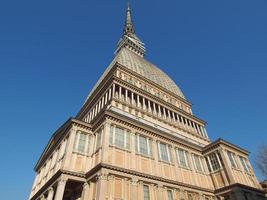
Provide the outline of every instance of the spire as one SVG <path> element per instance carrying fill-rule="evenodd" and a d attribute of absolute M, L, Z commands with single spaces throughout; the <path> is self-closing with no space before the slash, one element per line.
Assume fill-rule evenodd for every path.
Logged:
<path fill-rule="evenodd" d="M 135 34 L 135 32 L 134 27 L 132 22 L 131 11 L 130 5 L 128 2 L 126 13 L 126 18 L 124 30 L 124 34 L 130 35 L 131 34 Z"/>
<path fill-rule="evenodd" d="M 127 48 L 138 55 L 142 57 L 145 55 L 145 50 L 144 43 L 139 39 L 135 33 L 134 24 L 133 26 L 132 19 L 132 12 L 129 3 L 128 3 L 126 11 L 126 18 L 124 27 L 123 34 L 118 43 L 117 48 L 115 52 L 117 54 L 123 47 Z"/>

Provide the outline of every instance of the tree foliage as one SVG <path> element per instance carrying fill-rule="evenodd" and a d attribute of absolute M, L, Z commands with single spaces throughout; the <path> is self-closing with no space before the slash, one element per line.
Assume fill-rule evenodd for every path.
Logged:
<path fill-rule="evenodd" d="M 261 145 L 255 158 L 255 162 L 257 167 L 265 178 L 267 178 L 267 145 L 265 144 L 263 145 Z"/>

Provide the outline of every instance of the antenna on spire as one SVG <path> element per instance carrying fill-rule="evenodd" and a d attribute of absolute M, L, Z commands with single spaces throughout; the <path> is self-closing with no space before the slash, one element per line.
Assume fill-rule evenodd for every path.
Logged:
<path fill-rule="evenodd" d="M 126 14 L 126 18 L 124 30 L 124 34 L 131 35 L 129 34 L 134 34 L 135 32 L 134 27 L 132 21 L 131 13 L 131 9 L 129 1 L 128 0 Z"/>
<path fill-rule="evenodd" d="M 125 23 L 124 27 L 123 34 L 118 43 L 117 48 L 115 52 L 117 54 L 121 49 L 126 48 L 130 50 L 134 53 L 142 57 L 144 56 L 146 51 L 145 48 L 144 43 L 139 39 L 135 33 L 135 31 L 132 20 L 131 12 L 131 8 L 129 2 L 129 0 L 127 4 L 126 15 Z"/>

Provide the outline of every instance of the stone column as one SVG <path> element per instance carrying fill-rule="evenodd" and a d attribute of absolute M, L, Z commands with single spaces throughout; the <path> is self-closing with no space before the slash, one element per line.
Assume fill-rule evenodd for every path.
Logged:
<path fill-rule="evenodd" d="M 63 200 L 64 192 L 67 181 L 67 179 L 65 178 L 61 178 L 58 182 L 57 188 L 54 200 Z"/>
<path fill-rule="evenodd" d="M 133 179 L 132 177 L 131 186 L 131 199 L 135 200 L 138 199 L 139 199 L 138 196 L 138 179 L 134 177 Z"/>
<path fill-rule="evenodd" d="M 97 192 L 96 199 L 99 200 L 105 200 L 106 198 L 106 193 L 108 189 L 107 186 L 108 186 L 107 183 L 108 178 L 107 180 L 108 174 L 106 172 L 102 172 L 102 173 L 98 175 L 97 180 L 98 178 L 97 183 L 98 181 L 97 186 Z"/>
<path fill-rule="evenodd" d="M 45 200 L 45 197 L 43 193 L 40 197 L 40 200 Z"/>
<path fill-rule="evenodd" d="M 82 193 L 81 200 L 89 200 L 90 198 L 89 191 L 89 187 L 90 189 L 88 182 L 85 182 L 83 185 L 83 189 Z"/>
<path fill-rule="evenodd" d="M 146 110 L 145 99 L 143 96 L 143 109 Z"/>
<path fill-rule="evenodd" d="M 113 84 L 112 87 L 112 97 L 115 97 L 115 84 Z"/>
<path fill-rule="evenodd" d="M 140 97 L 141 96 L 137 95 L 137 107 L 140 108 Z"/>
<path fill-rule="evenodd" d="M 230 166 L 231 166 L 230 162 L 228 162 L 227 156 L 225 150 L 221 148 L 218 149 L 218 150 L 221 156 L 222 160 L 224 164 L 225 170 L 227 174 L 227 176 L 229 180 L 226 181 L 230 183 L 227 184 L 233 184 L 235 182 L 234 177 L 232 173 L 232 170 Z"/>
<path fill-rule="evenodd" d="M 127 104 L 128 102 L 128 89 L 125 89 L 125 100 Z"/>
<path fill-rule="evenodd" d="M 120 101 L 122 97 L 122 88 L 123 87 L 119 86 L 119 97 Z"/>
<path fill-rule="evenodd" d="M 54 190 L 51 186 L 48 190 L 48 195 L 47 200 L 53 200 L 54 192 Z"/>
<path fill-rule="evenodd" d="M 148 100 L 148 112 L 151 112 L 151 102 L 152 101 Z"/>
<path fill-rule="evenodd" d="M 163 197 L 163 186 L 162 185 L 158 185 L 157 190 L 158 190 L 157 193 L 157 199 L 161 200 L 165 199 Z"/>

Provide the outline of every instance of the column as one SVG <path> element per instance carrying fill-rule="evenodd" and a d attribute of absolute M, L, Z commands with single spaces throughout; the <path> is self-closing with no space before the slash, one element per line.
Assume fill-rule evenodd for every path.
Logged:
<path fill-rule="evenodd" d="M 145 99 L 143 96 L 143 109 L 146 110 Z"/>
<path fill-rule="evenodd" d="M 203 126 L 200 126 L 200 129 L 203 136 L 205 136 L 204 131 L 204 130 Z"/>
<path fill-rule="evenodd" d="M 161 200 L 165 199 L 163 197 L 163 185 L 160 184 L 159 186 L 158 184 L 157 191 L 158 189 L 157 194 L 157 199 Z"/>
<path fill-rule="evenodd" d="M 115 97 L 115 84 L 113 84 L 112 87 L 112 96 Z"/>
<path fill-rule="evenodd" d="M 208 135 L 205 127 L 202 129 L 204 129 L 204 133 L 207 138 L 208 138 Z"/>
<path fill-rule="evenodd" d="M 107 184 L 107 180 L 108 174 L 104 172 L 102 172 L 102 173 L 98 175 L 97 180 L 98 178 L 97 183 L 97 192 L 96 199 L 101 200 L 105 200 L 107 195 L 106 193 L 108 189 L 107 186 L 108 186 Z"/>
<path fill-rule="evenodd" d="M 108 90 L 105 95 L 105 106 L 107 104 L 108 98 Z"/>
<path fill-rule="evenodd" d="M 134 200 L 139 199 L 138 196 L 138 179 L 134 177 L 133 179 L 132 177 L 131 186 L 131 199 Z"/>
<path fill-rule="evenodd" d="M 163 116 L 162 115 L 161 112 L 161 107 L 162 106 L 158 105 L 159 111 L 158 115 L 159 113 L 159 117 Z"/>
<path fill-rule="evenodd" d="M 221 156 L 222 160 L 224 164 L 225 169 L 227 174 L 227 176 L 229 180 L 229 184 L 233 184 L 235 181 L 234 177 L 232 173 L 231 164 L 232 163 L 228 162 L 227 156 L 225 150 L 221 148 L 219 148 L 219 152 Z"/>
<path fill-rule="evenodd" d="M 151 112 L 151 102 L 152 101 L 148 100 L 148 112 Z"/>
<path fill-rule="evenodd" d="M 125 89 L 125 100 L 127 104 L 128 102 L 128 89 Z"/>
<path fill-rule="evenodd" d="M 201 135 L 201 130 L 200 132 L 199 124 L 196 124 L 197 129 L 199 134 Z"/>
<path fill-rule="evenodd" d="M 131 92 L 131 104 L 134 105 L 134 94 L 135 93 Z"/>
<path fill-rule="evenodd" d="M 67 180 L 66 178 L 62 178 L 58 181 L 57 188 L 54 200 L 63 200 L 64 192 Z"/>
<path fill-rule="evenodd" d="M 152 102 L 153 106 L 153 114 L 157 115 L 156 107 L 154 102 Z"/>
<path fill-rule="evenodd" d="M 137 107 L 140 108 L 140 97 L 141 96 L 137 95 Z"/>
<path fill-rule="evenodd" d="M 40 197 L 40 200 L 45 200 L 45 197 L 43 193 Z"/>
<path fill-rule="evenodd" d="M 48 190 L 48 195 L 47 200 L 53 200 L 54 192 L 54 190 L 51 186 Z"/>
<path fill-rule="evenodd" d="M 122 88 L 123 87 L 119 86 L 119 97 L 120 101 L 122 97 Z"/>
<path fill-rule="evenodd" d="M 90 198 L 90 193 L 89 195 L 90 189 L 89 191 L 90 188 L 88 182 L 85 182 L 83 185 L 83 189 L 82 193 L 81 200 L 89 200 Z"/>

